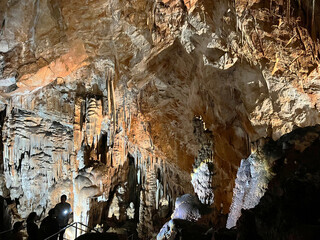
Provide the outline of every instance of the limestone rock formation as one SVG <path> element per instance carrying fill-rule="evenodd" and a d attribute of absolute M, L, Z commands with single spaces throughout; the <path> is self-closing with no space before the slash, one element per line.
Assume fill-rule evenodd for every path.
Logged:
<path fill-rule="evenodd" d="M 181 219 L 191 221 L 197 221 L 201 216 L 201 205 L 197 198 L 197 197 L 188 194 L 178 197 L 175 203 L 175 209 L 172 215 L 172 219 Z"/>
<path fill-rule="evenodd" d="M 192 173 L 191 182 L 194 188 L 194 190 L 198 197 L 201 202 L 202 203 L 211 205 L 214 201 L 214 195 L 212 187 L 212 177 L 213 173 L 212 166 L 213 164 L 210 162 L 204 163 L 206 162 L 202 162 L 198 168 Z"/>
<path fill-rule="evenodd" d="M 230 212 L 228 216 L 227 228 L 231 228 L 235 226 L 237 221 L 241 214 L 241 209 L 249 209 L 253 208 L 257 205 L 267 189 L 267 185 L 271 174 L 268 170 L 268 165 L 272 163 L 265 162 L 263 158 L 262 160 L 256 153 L 252 153 L 247 159 L 243 159 L 238 170 L 237 176 L 236 183 L 233 195 L 233 201 L 230 207 Z"/>
<path fill-rule="evenodd" d="M 60 194 L 66 194 L 74 212 L 74 219 L 93 226 L 102 222 L 109 222 L 108 213 L 120 196 L 116 193 L 119 186 L 125 190 L 119 202 L 119 219 L 115 220 L 119 226 L 127 220 L 126 211 L 132 202 L 135 207 L 134 218 L 140 238 L 148 239 L 155 236 L 173 211 L 177 197 L 196 192 L 201 202 L 211 205 L 213 212 L 210 220 L 215 223 L 230 210 L 237 173 L 248 168 L 244 160 L 238 172 L 241 159 L 247 159 L 252 152 L 253 143 L 268 138 L 276 140 L 298 128 L 313 126 L 320 123 L 320 69 L 319 65 L 320 7 L 315 1 L 239 0 L 232 1 L 188 0 L 135 0 L 131 1 L 109 0 L 40 0 L 0 0 L 0 126 L 1 130 L 0 157 L 0 194 L 15 201 L 18 219 L 24 218 L 33 210 L 43 217 L 59 200 Z M 252 186 L 260 185 L 260 172 Z M 238 178 L 236 185 L 242 188 Z"/>
<path fill-rule="evenodd" d="M 157 240 L 174 239 L 179 239 L 179 238 L 188 240 L 197 239 L 209 240 L 211 239 L 211 235 L 206 233 L 206 231 L 204 227 L 193 222 L 187 221 L 188 220 L 177 219 L 173 219 L 166 223 L 162 228 L 157 236 Z"/>
<path fill-rule="evenodd" d="M 320 209 L 317 203 L 320 198 L 319 189 L 320 185 L 319 176 L 320 171 L 319 158 L 319 134 L 320 129 L 319 126 L 311 128 L 298 129 L 282 137 L 275 143 L 271 143 L 267 148 L 269 153 L 275 153 L 276 159 L 272 168 L 275 174 L 268 184 L 268 188 L 258 204 L 255 208 L 247 210 L 243 210 L 240 218 L 237 223 L 237 240 L 252 238 L 261 239 L 317 239 L 320 232 L 320 228 L 319 217 Z"/>

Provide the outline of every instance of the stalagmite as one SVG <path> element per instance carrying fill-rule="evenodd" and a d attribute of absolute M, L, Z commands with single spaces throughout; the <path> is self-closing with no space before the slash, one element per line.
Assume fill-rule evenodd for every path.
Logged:
<path fill-rule="evenodd" d="M 237 221 L 241 215 L 241 209 L 250 209 L 255 207 L 259 202 L 261 198 L 266 192 L 268 183 L 271 176 L 271 174 L 268 170 L 267 162 L 263 159 L 256 153 L 252 153 L 247 159 L 243 159 L 238 170 L 235 186 L 233 193 L 233 199 L 232 203 L 230 207 L 230 212 L 228 216 L 227 224 L 227 228 L 231 228 L 235 226 Z"/>

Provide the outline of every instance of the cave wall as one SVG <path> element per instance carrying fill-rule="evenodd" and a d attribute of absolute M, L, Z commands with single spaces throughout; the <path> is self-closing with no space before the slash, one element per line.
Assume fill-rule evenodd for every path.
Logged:
<path fill-rule="evenodd" d="M 152 221 L 161 198 L 166 198 L 172 210 L 176 197 L 193 191 L 190 174 L 209 158 L 213 165 L 212 186 L 214 198 L 213 205 L 217 212 L 224 214 L 229 212 L 238 167 L 242 158 L 247 158 L 252 152 L 252 142 L 268 137 L 276 140 L 296 127 L 311 126 L 320 123 L 319 104 L 319 44 L 317 27 L 319 7 L 295 1 L 264 1 L 186 1 L 172 0 L 150 1 L 143 0 L 127 1 L 116 0 L 68 1 L 51 0 L 21 1 L 2 0 L 0 4 L 0 102 L 3 113 L 2 140 L 3 146 L 2 195 L 19 200 L 18 211 L 22 218 L 32 211 L 43 214 L 57 203 L 62 192 L 67 194 L 75 212 L 75 219 L 89 222 L 90 205 L 93 200 L 107 202 L 120 196 L 112 194 L 121 185 L 125 190 L 129 168 L 128 155 L 133 157 L 142 190 L 139 195 L 140 236 L 150 236 L 159 230 L 159 226 L 153 226 Z M 197 118 L 201 118 L 203 130 L 200 134 L 193 122 Z M 121 205 L 125 208 L 130 205 L 129 198 Z"/>
<path fill-rule="evenodd" d="M 318 126 L 297 129 L 283 136 L 277 141 L 271 140 L 260 146 L 259 155 L 267 157 L 259 163 L 264 163 L 266 171 L 270 174 L 260 174 L 260 178 L 265 178 L 269 176 L 269 180 L 263 181 L 266 186 L 261 186 L 260 190 L 266 191 L 260 200 L 255 202 L 255 196 L 251 194 L 248 190 L 244 188 L 245 201 L 239 202 L 236 197 L 233 203 L 234 208 L 229 216 L 228 223 L 232 223 L 232 219 L 237 211 L 236 208 L 242 205 L 241 216 L 236 224 L 237 232 L 237 239 L 317 239 L 319 232 L 319 217 L 320 210 L 317 204 L 320 198 L 319 189 L 319 129 L 319 124 Z M 249 181 L 256 182 L 257 175 L 252 177 Z M 246 185 L 237 183 L 237 185 L 243 187 Z M 240 196 L 239 192 L 234 195 Z"/>

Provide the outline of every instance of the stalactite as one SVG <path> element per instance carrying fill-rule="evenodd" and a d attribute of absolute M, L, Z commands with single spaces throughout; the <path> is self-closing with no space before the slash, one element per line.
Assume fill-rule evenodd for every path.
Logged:
<path fill-rule="evenodd" d="M 24 110 L 16 109 L 9 113 L 10 122 L 5 124 L 3 129 L 4 139 L 4 158 L 6 183 L 9 190 L 11 198 L 19 198 L 21 205 L 19 205 L 19 213 L 23 216 L 34 210 L 40 214 L 47 205 L 47 200 L 53 199 L 54 191 L 54 187 L 59 192 L 59 185 L 58 187 L 52 179 L 60 179 L 61 185 L 71 177 L 70 169 L 73 164 L 69 159 L 74 158 L 68 155 L 72 153 L 72 144 L 73 138 L 71 130 L 69 127 L 62 125 L 48 119 L 44 119 L 31 112 Z M 48 193 L 45 189 L 52 188 L 52 194 Z M 13 186 L 20 186 L 18 189 Z M 57 169 L 57 173 L 52 169 Z M 12 146 L 20 146 L 14 148 Z"/>
<path fill-rule="evenodd" d="M 117 126 L 116 106 L 116 102 L 114 90 L 115 73 L 110 69 L 108 69 L 107 72 L 108 93 L 108 108 L 109 116 L 111 116 L 113 120 L 113 133 L 111 134 L 112 144 L 114 141 L 115 133 Z"/>
<path fill-rule="evenodd" d="M 33 20 L 33 25 L 31 29 L 31 43 L 33 47 L 34 49 L 35 47 L 35 31 L 36 31 L 35 29 L 37 25 L 39 19 L 40 9 L 39 4 L 40 6 L 40 0 L 35 0 L 34 4 L 35 8 L 35 14 Z"/>
<path fill-rule="evenodd" d="M 291 10 L 291 4 L 290 0 L 287 0 L 287 9 L 286 13 L 287 17 L 287 21 L 290 22 Z"/>
<path fill-rule="evenodd" d="M 311 35 L 314 40 L 316 39 L 316 33 L 315 18 L 315 0 L 312 0 L 312 14 L 311 29 Z"/>

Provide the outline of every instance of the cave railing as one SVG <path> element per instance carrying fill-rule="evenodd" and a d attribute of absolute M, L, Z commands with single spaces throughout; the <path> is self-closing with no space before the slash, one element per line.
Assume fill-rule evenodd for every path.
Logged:
<path fill-rule="evenodd" d="M 56 236 L 61 232 L 71 227 L 75 228 L 75 240 L 78 236 L 78 229 L 80 232 L 79 236 L 82 235 L 83 232 L 95 231 L 96 233 L 100 233 L 100 232 L 80 222 L 74 222 L 61 229 L 59 231 L 44 239 L 42 240 L 48 240 L 53 237 Z M 2 232 L 0 232 L 0 240 L 2 239 L 1 236 L 12 231 L 14 229 L 10 229 Z M 134 238 L 134 234 L 131 234 L 128 238 L 128 240 L 133 240 Z M 82 229 L 81 227 L 85 227 L 88 229 L 86 230 Z M 80 227 L 77 226 L 80 225 Z"/>
<path fill-rule="evenodd" d="M 79 236 L 82 235 L 83 232 L 96 231 L 94 232 L 98 233 L 100 232 L 80 222 L 74 222 L 61 229 L 57 232 L 46 238 L 43 240 L 48 240 L 53 237 L 58 235 L 60 233 L 68 228 L 72 227 L 75 228 L 75 240 L 78 236 L 78 229 L 80 231 L 80 235 Z M 86 230 L 85 230 L 81 227 L 85 227 L 88 229 Z"/>
<path fill-rule="evenodd" d="M 0 232 L 0 240 L 2 239 L 1 236 L 8 233 L 12 231 L 14 229 L 8 229 L 10 230 L 6 230 L 2 232 Z"/>

